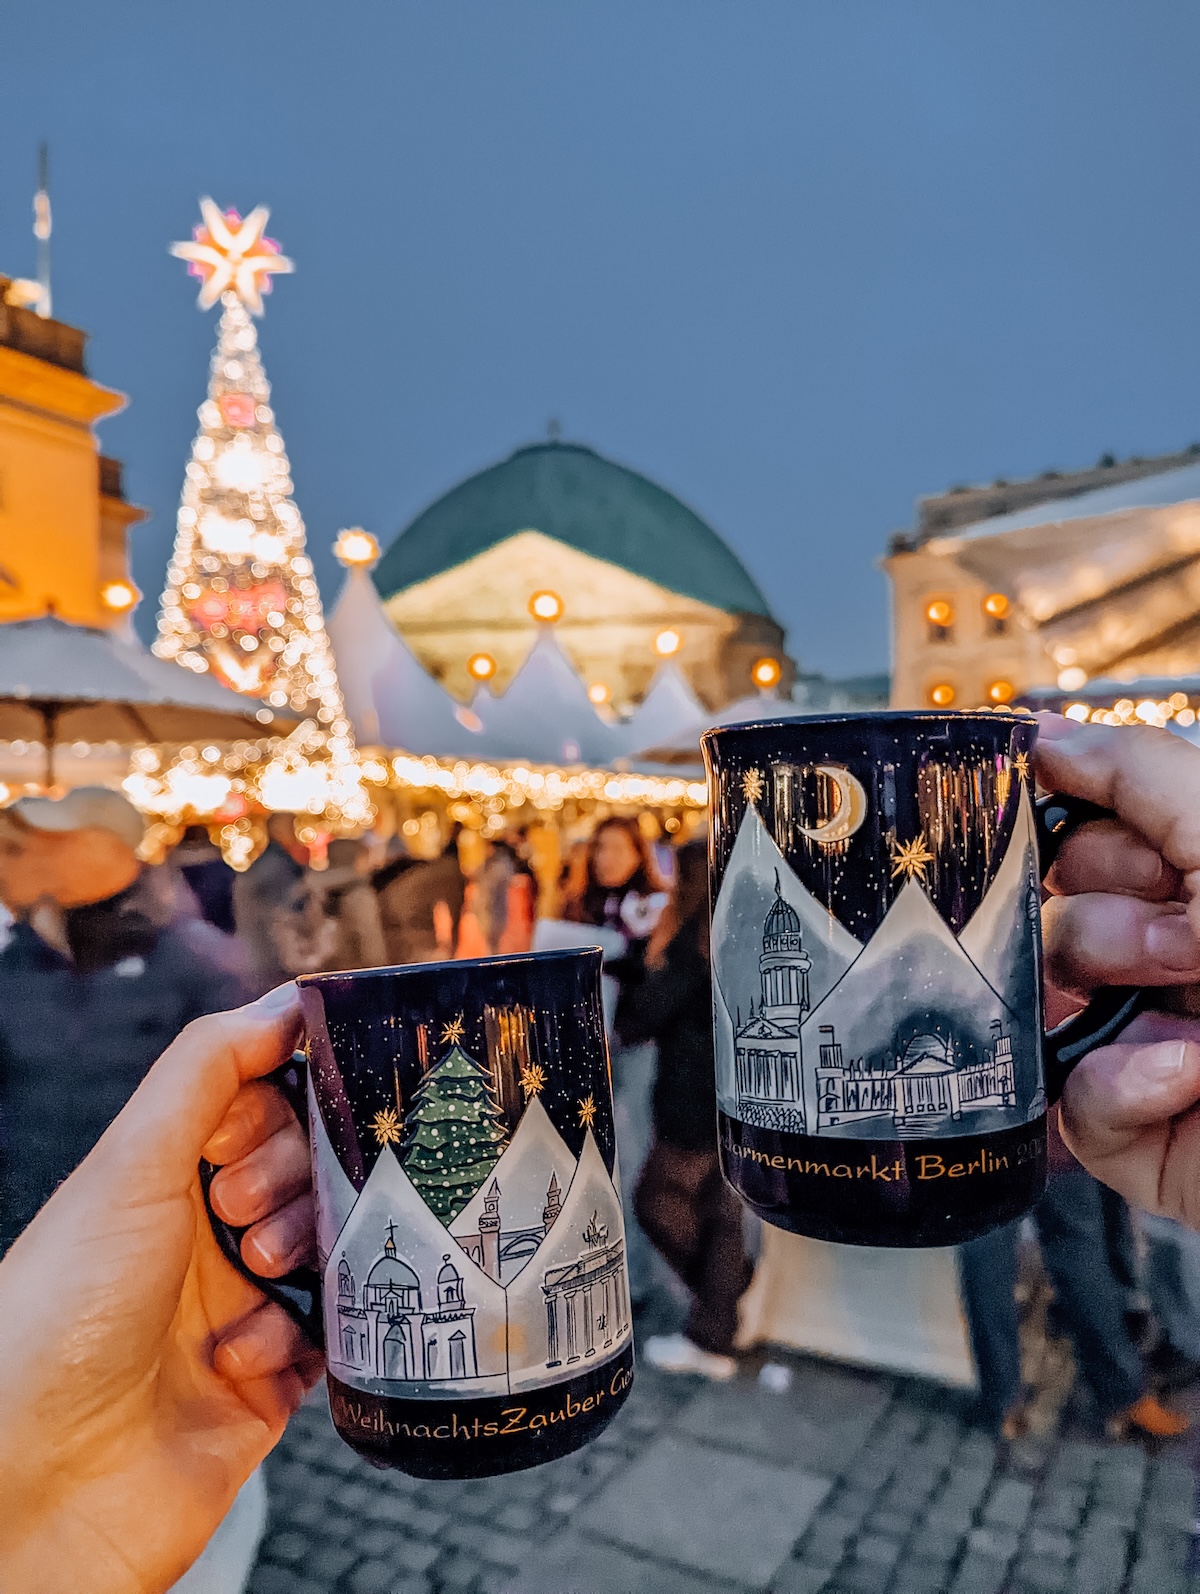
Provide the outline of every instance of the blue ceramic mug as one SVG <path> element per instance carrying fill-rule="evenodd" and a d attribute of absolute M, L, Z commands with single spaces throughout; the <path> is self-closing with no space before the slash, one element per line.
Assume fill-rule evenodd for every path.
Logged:
<path fill-rule="evenodd" d="M 331 1414 L 341 1438 L 371 1460 L 423 1477 L 483 1476 L 538 1464 L 573 1451 L 605 1428 L 629 1393 L 633 1362 L 631 1312 L 597 950 L 589 949 L 306 976 L 298 981 L 306 1027 L 307 1105 L 316 1201 L 319 1270 L 256 1283 L 297 1317 L 326 1348 Z M 240 1266 L 236 1232 L 216 1224 L 230 1259 Z"/>

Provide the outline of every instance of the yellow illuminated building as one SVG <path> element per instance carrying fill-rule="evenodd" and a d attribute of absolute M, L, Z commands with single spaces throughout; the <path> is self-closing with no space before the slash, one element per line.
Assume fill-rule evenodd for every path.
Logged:
<path fill-rule="evenodd" d="M 891 580 L 893 649 L 892 704 L 898 708 L 999 706 L 1042 688 L 1076 695 L 1093 683 L 1175 679 L 1200 673 L 1200 448 L 1199 444 L 1180 453 L 1119 462 L 1107 455 L 1093 468 L 1068 475 L 1050 472 L 1035 480 L 956 490 L 921 501 L 916 529 L 893 538 L 885 565 Z"/>
<path fill-rule="evenodd" d="M 107 627 L 122 620 L 138 597 L 128 572 L 127 530 L 145 514 L 123 499 L 120 463 L 100 456 L 94 425 L 124 406 L 124 396 L 91 380 L 84 364 L 85 332 L 8 301 L 11 280 L 0 275 L 0 622 L 37 617 L 51 611 L 72 623 Z"/>

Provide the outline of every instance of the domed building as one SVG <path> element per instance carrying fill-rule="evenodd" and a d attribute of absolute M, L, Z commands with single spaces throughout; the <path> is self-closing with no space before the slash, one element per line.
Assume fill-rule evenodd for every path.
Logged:
<path fill-rule="evenodd" d="M 779 661 L 785 690 L 795 671 L 783 652 L 784 636 L 756 582 L 720 536 L 686 505 L 655 483 L 580 444 L 552 440 L 519 449 L 502 462 L 469 477 L 418 515 L 389 547 L 372 575 L 387 614 L 427 670 L 461 701 L 468 701 L 482 679 L 502 693 L 536 642 L 539 620 L 556 620 L 556 638 L 597 702 L 624 714 L 643 696 L 664 657 L 674 657 L 701 701 L 713 709 L 748 693 L 753 663 L 765 657 Z"/>

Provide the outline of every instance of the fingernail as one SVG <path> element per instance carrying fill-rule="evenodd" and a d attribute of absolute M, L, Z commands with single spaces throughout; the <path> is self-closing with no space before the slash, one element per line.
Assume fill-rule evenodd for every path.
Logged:
<path fill-rule="evenodd" d="M 1148 954 L 1170 971 L 1191 972 L 1200 966 L 1200 943 L 1185 914 L 1181 913 L 1155 918 L 1146 928 L 1145 943 Z"/>
<path fill-rule="evenodd" d="M 1177 1040 L 1139 1047 L 1133 1051 L 1119 1073 L 1122 1081 L 1136 1084 L 1166 1081 L 1178 1075 L 1182 1070 L 1186 1054 L 1186 1043 Z"/>
<path fill-rule="evenodd" d="M 263 1010 L 272 1011 L 281 1010 L 293 1004 L 297 996 L 297 988 L 292 981 L 272 989 L 258 999 L 255 1005 Z"/>
<path fill-rule="evenodd" d="M 221 1360 L 229 1372 L 236 1376 L 245 1370 L 245 1361 L 236 1340 L 227 1340 L 220 1343 Z"/>

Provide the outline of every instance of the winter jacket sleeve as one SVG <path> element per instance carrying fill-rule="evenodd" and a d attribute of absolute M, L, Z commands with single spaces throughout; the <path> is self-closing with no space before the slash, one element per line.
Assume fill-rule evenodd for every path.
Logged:
<path fill-rule="evenodd" d="M 692 1014 L 698 1001 L 708 1005 L 707 969 L 698 950 L 681 943 L 679 936 L 667 946 L 662 966 L 655 968 L 639 967 L 625 960 L 616 1017 L 616 1028 L 623 1044 L 631 1046 L 655 1039 L 673 1028 L 685 1014 Z"/>

